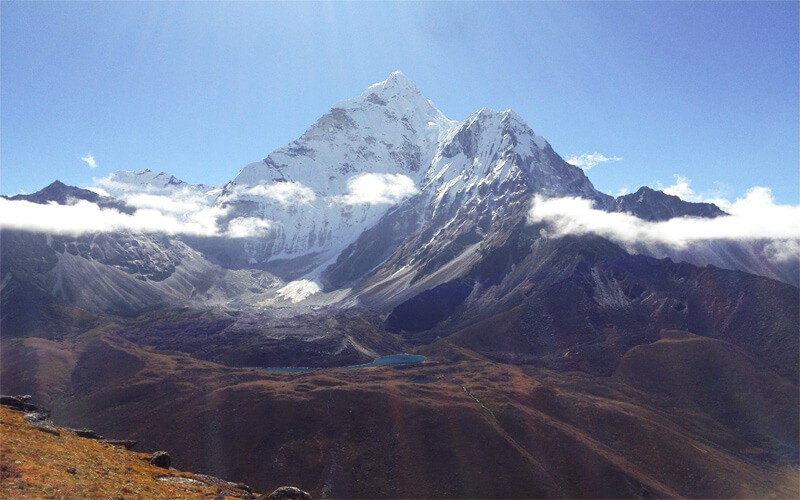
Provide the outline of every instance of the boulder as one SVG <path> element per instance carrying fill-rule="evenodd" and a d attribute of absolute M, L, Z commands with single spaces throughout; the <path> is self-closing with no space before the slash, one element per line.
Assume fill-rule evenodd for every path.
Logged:
<path fill-rule="evenodd" d="M 40 422 L 31 425 L 35 428 L 40 431 L 51 434 L 55 436 L 60 436 L 60 432 L 49 422 Z"/>
<path fill-rule="evenodd" d="M 298 488 L 290 486 L 283 486 L 272 492 L 267 498 L 267 500 L 311 500 L 312 498 L 310 494 Z"/>
<path fill-rule="evenodd" d="M 23 400 L 21 396 L 16 396 L 0 395 L 0 405 L 8 407 L 16 410 L 23 411 L 26 409 L 27 401 Z"/>
<path fill-rule="evenodd" d="M 19 411 L 35 411 L 45 413 L 49 416 L 50 410 L 30 403 L 31 395 L 19 395 L 15 396 L 5 395 L 0 395 L 0 405 Z"/>
<path fill-rule="evenodd" d="M 61 434 L 50 419 L 50 411 L 36 406 L 25 403 L 26 407 L 26 412 L 23 417 L 25 421 L 34 427 L 39 430 L 56 436 Z"/>
<path fill-rule="evenodd" d="M 72 429 L 75 434 L 79 437 L 90 439 L 97 439 L 99 440 L 104 438 L 99 435 L 94 431 L 89 429 Z"/>
<path fill-rule="evenodd" d="M 163 451 L 158 451 L 153 453 L 151 457 L 149 462 L 153 465 L 157 467 L 168 469 L 171 464 L 171 457 L 167 452 Z"/>

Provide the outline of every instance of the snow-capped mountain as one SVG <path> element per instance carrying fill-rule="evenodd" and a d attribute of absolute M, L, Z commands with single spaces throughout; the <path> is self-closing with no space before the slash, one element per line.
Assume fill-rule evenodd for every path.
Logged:
<path fill-rule="evenodd" d="M 548 196 L 578 196 L 595 200 L 600 207 L 612 210 L 640 210 L 637 204 L 623 200 L 615 204 L 613 198 L 596 190 L 581 169 L 565 162 L 542 137 L 537 135 L 513 110 L 497 112 L 483 107 L 462 122 L 448 119 L 404 74 L 395 71 L 386 80 L 369 86 L 360 96 L 338 102 L 298 139 L 268 155 L 264 160 L 247 165 L 222 188 L 189 184 L 170 175 L 150 171 L 118 172 L 97 182 L 99 191 L 123 198 L 138 193 L 186 197 L 226 209 L 227 220 L 243 217 L 256 217 L 267 220 L 270 226 L 267 236 L 218 245 L 229 247 L 216 253 L 238 256 L 226 265 L 269 266 L 270 262 L 302 261 L 303 273 L 315 278 L 347 248 L 388 213 L 401 209 L 416 220 L 405 225 L 405 233 L 392 236 L 407 238 L 426 221 L 445 227 L 477 216 L 493 219 L 527 202 L 530 194 L 539 193 Z M 681 213 L 684 205 L 670 212 Z"/>
<path fill-rule="evenodd" d="M 396 297 L 464 275 L 470 267 L 469 261 L 478 259 L 490 242 L 504 241 L 515 226 L 524 222 L 532 194 L 539 193 L 548 196 L 578 196 L 594 200 L 601 206 L 610 206 L 612 198 L 596 190 L 581 170 L 565 161 L 512 110 L 497 112 L 484 108 L 450 130 L 440 143 L 430 165 L 420 180 L 421 194 L 392 209 L 375 227 L 358 238 L 320 277 L 330 289 L 350 286 L 380 265 L 362 292 L 381 288 L 380 301 L 391 295 Z"/>
<path fill-rule="evenodd" d="M 273 232 L 267 240 L 251 243 L 250 261 L 263 262 L 277 258 L 291 258 L 318 252 L 320 262 L 331 258 L 381 217 L 390 205 L 416 192 L 422 174 L 426 172 L 442 139 L 458 124 L 450 120 L 427 99 L 405 75 L 395 71 L 387 80 L 372 85 L 358 97 L 339 102 L 295 141 L 273 152 L 262 161 L 247 165 L 225 188 L 217 200 L 218 205 L 233 207 L 236 215 L 260 216 L 273 222 Z"/>
<path fill-rule="evenodd" d="M 581 170 L 567 163 L 513 111 L 496 112 L 483 108 L 463 122 L 450 120 L 402 73 L 394 72 L 384 81 L 370 86 L 358 97 L 339 102 L 295 141 L 275 151 L 262 161 L 248 165 L 225 187 L 216 201 L 217 205 L 231 208 L 231 217 L 261 217 L 270 221 L 272 231 L 265 239 L 246 241 L 247 262 L 261 265 L 270 261 L 312 256 L 318 273 L 348 245 L 373 226 L 396 203 L 422 204 L 427 217 L 439 217 L 465 203 L 501 206 L 524 195 L 537 192 L 552 196 L 585 196 L 608 205 L 610 197 L 596 191 Z"/>
<path fill-rule="evenodd" d="M 539 136 L 512 110 L 497 112 L 483 107 L 454 129 L 442 141 L 424 178 L 426 190 L 430 191 L 437 204 L 446 199 L 454 199 L 458 193 L 482 196 L 489 192 L 504 194 L 514 191 L 514 187 L 526 187 L 531 191 L 550 196 L 582 196 L 605 201 L 609 197 L 596 191 L 581 170 L 567 163 L 555 153 L 545 139 Z"/>
<path fill-rule="evenodd" d="M 360 96 L 338 102 L 295 141 L 270 153 L 264 160 L 245 166 L 232 180 L 220 188 L 189 184 L 170 175 L 151 171 L 119 172 L 97 182 L 98 191 L 125 199 L 142 194 L 172 197 L 219 209 L 222 225 L 236 219 L 263 220 L 269 231 L 256 237 L 231 240 L 194 238 L 190 243 L 217 264 L 230 268 L 257 268 L 269 270 L 289 280 L 311 279 L 330 289 L 346 287 L 384 263 L 384 271 L 415 268 L 427 274 L 478 241 L 502 241 L 514 223 L 521 223 L 533 194 L 555 197 L 576 196 L 593 200 L 598 207 L 608 211 L 628 212 L 649 220 L 663 220 L 677 216 L 712 217 L 724 213 L 713 205 L 689 203 L 647 188 L 617 199 L 596 190 L 582 170 L 566 162 L 512 110 L 496 112 L 484 107 L 461 122 L 448 119 L 404 74 L 395 71 L 386 80 L 369 86 Z M 133 200 L 148 207 L 155 202 L 147 197 Z M 749 270 L 760 268 L 751 261 L 744 267 Z M 731 267 L 742 268 L 737 259 Z"/>

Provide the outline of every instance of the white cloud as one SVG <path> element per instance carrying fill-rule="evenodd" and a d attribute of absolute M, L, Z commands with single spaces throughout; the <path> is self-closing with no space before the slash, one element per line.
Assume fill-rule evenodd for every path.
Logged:
<path fill-rule="evenodd" d="M 109 174 L 108 176 L 100 178 L 93 177 L 91 181 L 95 184 L 87 188 L 88 189 L 97 192 L 101 190 L 105 193 L 114 196 L 119 196 L 131 191 L 142 192 L 149 192 L 154 193 L 160 190 L 150 185 L 142 185 L 138 186 L 127 183 L 114 180 L 114 174 Z"/>
<path fill-rule="evenodd" d="M 622 187 L 616 192 L 614 196 L 618 197 L 626 195 L 630 193 L 630 187 L 627 185 Z"/>
<path fill-rule="evenodd" d="M 247 196 L 265 197 L 273 200 L 281 204 L 307 204 L 313 202 L 316 198 L 315 192 L 310 188 L 298 182 L 277 182 L 272 184 L 251 186 L 247 185 L 243 185 L 235 186 L 233 192 L 234 197 Z"/>
<path fill-rule="evenodd" d="M 584 153 L 579 156 L 573 155 L 568 155 L 566 162 L 587 171 L 600 164 L 615 161 L 620 161 L 624 158 L 616 156 L 605 156 L 604 154 L 597 152 L 592 153 Z"/>
<path fill-rule="evenodd" d="M 348 193 L 344 195 L 332 197 L 333 201 L 350 205 L 369 204 L 395 204 L 407 197 L 419 193 L 412 179 L 404 174 L 388 174 L 364 173 L 350 178 L 347 182 Z"/>
<path fill-rule="evenodd" d="M 655 187 L 667 194 L 677 196 L 687 201 L 694 201 L 698 196 L 690 186 L 691 180 L 684 176 L 675 173 L 674 177 L 675 181 L 672 185 L 664 187 L 659 182 Z"/>
<path fill-rule="evenodd" d="M 229 221 L 227 229 L 227 236 L 234 238 L 249 238 L 265 236 L 268 232 L 272 225 L 271 221 L 255 217 L 238 217 Z"/>
<path fill-rule="evenodd" d="M 257 237 L 265 235 L 271 226 L 270 221 L 251 217 L 234 219 L 227 223 L 223 222 L 230 209 L 213 206 L 196 205 L 153 195 L 138 195 L 125 200 L 131 202 L 140 202 L 136 211 L 132 214 L 123 213 L 111 208 L 104 209 L 83 199 L 69 205 L 47 204 L 38 204 L 20 200 L 14 201 L 0 198 L 0 228 L 54 234 L 76 235 L 125 231 L 140 233 L 158 233 L 170 235 L 219 236 L 234 238 Z"/>
<path fill-rule="evenodd" d="M 696 192 L 691 186 L 691 179 L 679 174 L 673 174 L 674 183 L 668 186 L 664 186 L 659 182 L 656 183 L 656 189 L 660 190 L 667 194 L 677 196 L 683 200 L 693 202 L 713 203 L 727 212 L 731 208 L 731 203 L 724 194 L 722 189 L 707 191 L 700 193 Z"/>
<path fill-rule="evenodd" d="M 137 208 L 146 208 L 153 209 L 158 211 L 177 215 L 182 214 L 189 214 L 194 212 L 198 212 L 206 208 L 205 204 L 197 200 L 195 196 L 170 196 L 140 193 L 136 193 L 129 196 L 121 197 L 127 204 Z"/>
<path fill-rule="evenodd" d="M 13 201 L 0 199 L 0 213 L 4 214 L 0 228 L 60 234 L 100 233 L 126 230 L 137 232 L 156 232 L 170 234 L 212 235 L 216 233 L 216 217 L 209 218 L 201 216 L 195 217 L 190 220 L 180 220 L 174 216 L 166 215 L 154 209 L 140 209 L 131 215 L 120 212 L 114 209 L 102 209 L 89 201 L 80 200 L 70 205 L 59 205 L 55 203 L 39 204 L 23 201 Z M 6 214 L 13 214 L 12 218 Z"/>
<path fill-rule="evenodd" d="M 3 218 L 0 227 L 19 230 L 71 235 L 121 231 L 214 237 L 245 238 L 258 238 L 267 236 L 274 226 L 274 221 L 258 217 L 233 217 L 230 206 L 215 204 L 217 189 L 208 190 L 207 186 L 193 186 L 183 183 L 178 185 L 170 184 L 162 186 L 147 183 L 123 182 L 116 179 L 120 172 L 101 178 L 93 178 L 93 184 L 88 189 L 105 196 L 112 196 L 136 210 L 133 214 L 127 214 L 111 209 L 102 210 L 91 203 L 80 201 L 66 206 L 53 204 L 41 205 L 24 202 L 2 202 L 0 214 L 15 214 Z M 235 186 L 231 196 L 253 196 L 270 198 L 281 204 L 303 204 L 311 202 L 317 198 L 313 190 L 297 182 L 284 182 L 268 185 L 246 186 Z"/>
<path fill-rule="evenodd" d="M 87 154 L 86 156 L 82 157 L 81 158 L 82 161 L 86 163 L 89 167 L 89 168 L 94 169 L 98 167 L 97 163 L 95 159 L 92 154 Z"/>
<path fill-rule="evenodd" d="M 597 234 L 628 247 L 640 244 L 656 243 L 681 248 L 693 242 L 716 240 L 773 240 L 772 244 L 767 246 L 767 258 L 787 260 L 800 246 L 800 206 L 782 205 L 776 204 L 769 188 L 753 187 L 742 197 L 727 205 L 730 215 L 713 218 L 680 217 L 658 222 L 647 221 L 626 213 L 610 213 L 593 208 L 593 201 L 581 198 L 557 198 L 547 199 L 537 195 L 534 199 L 528 217 L 530 223 L 545 223 L 549 226 L 546 235 L 556 237 L 571 235 Z"/>
<path fill-rule="evenodd" d="M 777 241 L 771 242 L 764 248 L 764 252 L 768 259 L 775 262 L 784 262 L 794 260 L 800 260 L 800 240 L 781 240 Z"/>
<path fill-rule="evenodd" d="M 161 187 L 148 184 L 134 184 L 113 180 L 114 174 L 107 177 L 92 180 L 96 185 L 86 188 L 102 195 L 115 197 L 138 211 L 151 210 L 184 221 L 193 222 L 202 221 L 209 228 L 208 235 L 217 235 L 226 233 L 217 226 L 216 220 L 224 218 L 230 209 L 218 207 L 212 203 L 214 198 L 207 195 L 204 190 L 190 185 L 170 186 Z M 158 232 L 157 228 L 153 231 Z"/>

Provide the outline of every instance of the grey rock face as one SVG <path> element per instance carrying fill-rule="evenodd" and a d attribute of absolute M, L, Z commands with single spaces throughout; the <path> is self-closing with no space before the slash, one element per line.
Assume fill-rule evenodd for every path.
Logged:
<path fill-rule="evenodd" d="M 311 500 L 312 496 L 308 493 L 295 487 L 285 486 L 277 489 L 267 496 L 267 500 Z"/>
<path fill-rule="evenodd" d="M 715 205 L 710 203 L 697 203 L 684 201 L 677 197 L 645 186 L 633 193 L 619 197 L 614 200 L 610 211 L 625 212 L 649 221 L 661 221 L 683 216 L 712 218 L 726 214 Z"/>

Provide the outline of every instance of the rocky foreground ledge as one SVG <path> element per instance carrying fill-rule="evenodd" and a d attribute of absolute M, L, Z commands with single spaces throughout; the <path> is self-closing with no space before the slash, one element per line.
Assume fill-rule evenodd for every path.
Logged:
<path fill-rule="evenodd" d="M 295 487 L 282 487 L 268 495 L 254 491 L 246 485 L 227 481 L 212 476 L 181 471 L 171 468 L 171 458 L 167 452 L 143 453 L 131 451 L 136 441 L 120 439 L 108 439 L 88 429 L 74 429 L 55 426 L 50 418 L 50 409 L 30 403 L 30 396 L 0 396 L 0 498 L 164 498 L 177 499 L 200 498 L 227 498 L 281 500 L 311 500 L 311 495 Z"/>

